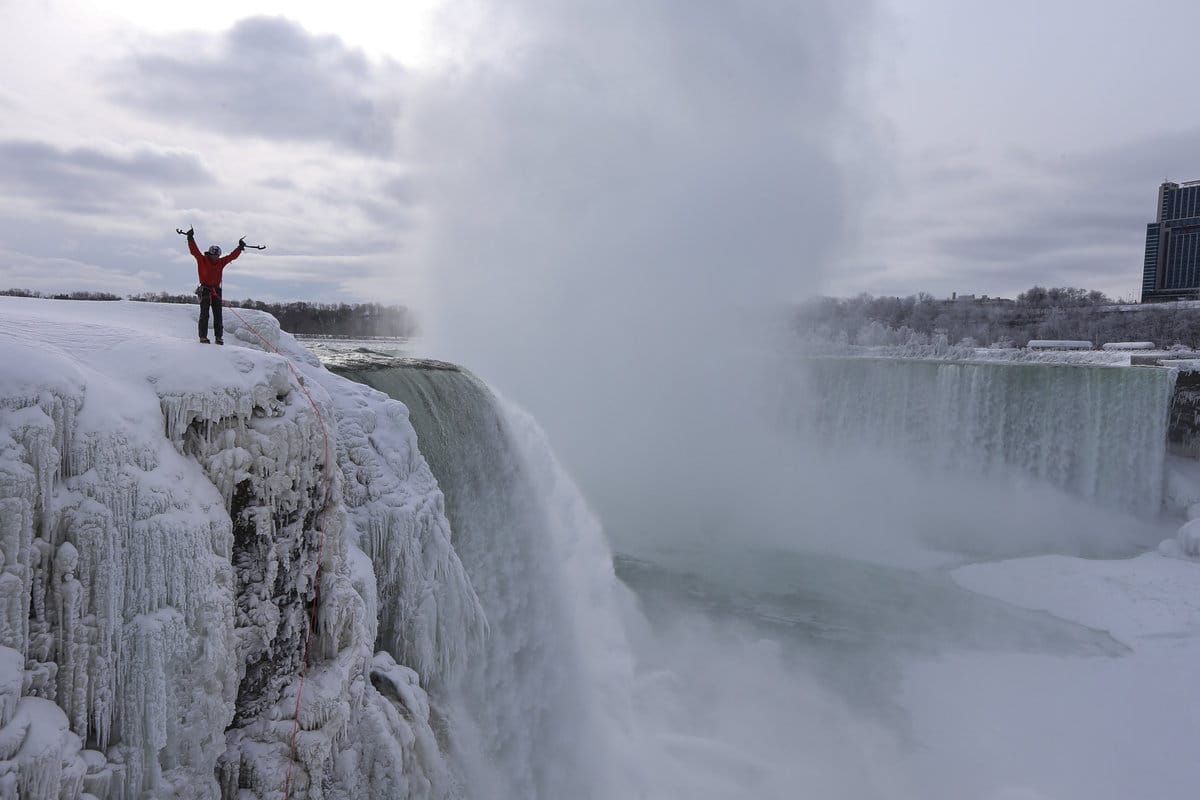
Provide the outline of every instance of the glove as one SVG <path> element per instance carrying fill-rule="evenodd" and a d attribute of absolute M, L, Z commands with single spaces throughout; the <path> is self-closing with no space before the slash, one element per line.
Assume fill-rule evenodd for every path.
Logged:
<path fill-rule="evenodd" d="M 239 239 L 238 244 L 239 249 L 243 249 L 243 251 L 246 247 L 245 240 L 244 242 L 244 237 L 243 237 Z"/>
<path fill-rule="evenodd" d="M 189 227 L 189 228 L 186 232 L 186 236 L 190 239 L 194 238 L 194 229 L 193 227 Z"/>

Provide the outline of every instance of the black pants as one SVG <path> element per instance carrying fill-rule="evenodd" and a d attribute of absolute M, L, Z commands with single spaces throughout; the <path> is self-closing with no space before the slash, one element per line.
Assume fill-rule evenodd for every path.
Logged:
<path fill-rule="evenodd" d="M 200 312 L 198 326 L 198 333 L 200 338 L 207 338 L 210 306 L 211 306 L 215 338 L 219 340 L 223 338 L 222 305 L 218 288 L 214 287 L 201 286 L 200 297 Z"/>

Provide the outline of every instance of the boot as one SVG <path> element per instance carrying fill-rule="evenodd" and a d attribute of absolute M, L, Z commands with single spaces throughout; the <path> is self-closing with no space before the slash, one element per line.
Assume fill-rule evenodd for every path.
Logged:
<path fill-rule="evenodd" d="M 206 337 L 200 337 L 199 340 L 200 343 L 208 344 L 211 341 Z"/>

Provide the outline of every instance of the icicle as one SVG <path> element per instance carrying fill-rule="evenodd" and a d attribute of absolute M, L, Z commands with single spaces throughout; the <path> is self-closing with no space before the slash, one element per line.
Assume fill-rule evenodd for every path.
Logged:
<path fill-rule="evenodd" d="M 15 572 L 6 569 L 6 557 L 3 548 L 0 548 L 0 647 L 23 648 L 28 636 L 28 592 L 22 581 Z M 0 504 L 0 519 L 6 518 L 10 521 L 22 521 L 15 513 L 9 518 L 5 513 L 4 504 Z M 9 541 L 10 532 L 0 529 L 1 541 Z"/>
<path fill-rule="evenodd" d="M 82 584 L 74 577 L 79 560 L 78 552 L 70 542 L 64 542 L 59 547 L 55 560 L 54 599 L 57 635 L 58 691 L 59 704 L 67 714 L 72 730 L 82 736 L 87 736 L 88 635 L 81 622 L 83 597 Z"/>
<path fill-rule="evenodd" d="M 12 720 L 22 693 L 23 674 L 25 665 L 23 656 L 18 650 L 0 645 L 0 730 L 8 725 Z M 12 757 L 12 752 L 5 752 L 4 747 L 0 745 L 0 759 L 7 759 Z"/>
<path fill-rule="evenodd" d="M 322 585 L 307 682 L 300 709 L 293 797 L 445 797 L 449 786 L 415 673 L 396 666 L 386 699 L 371 683 L 370 659 L 381 609 L 387 618 L 388 636 L 419 670 L 460 669 L 486 629 L 478 602 L 452 548 L 439 492 L 419 452 L 404 408 L 333 376 L 263 317 L 265 336 L 288 351 L 319 411 L 298 390 L 287 361 L 277 355 L 229 349 L 229 382 L 197 386 L 183 373 L 150 374 L 175 348 L 146 343 L 147 381 L 121 386 L 123 407 L 145 414 L 117 419 L 104 404 L 109 387 L 86 382 L 87 367 L 64 363 L 59 384 L 0 402 L 0 646 L 9 646 L 21 681 L 0 682 L 0 747 L 29 757 L 0 762 L 0 789 L 33 798 L 90 794 L 115 798 L 182 795 L 211 798 L 246 787 L 259 796 L 277 795 L 285 769 L 320 543 Z M 381 556 L 382 592 L 358 542 L 368 542 Z M 352 510 L 343 505 L 344 490 L 356 496 Z M 21 713 L 48 704 L 57 712 Z"/>
<path fill-rule="evenodd" d="M 332 395 L 339 423 L 338 459 L 349 523 L 358 534 L 357 543 L 372 561 L 378 580 L 378 645 L 423 675 L 437 675 L 449 678 L 459 672 L 471 654 L 479 651 L 486 632 L 486 622 L 476 594 L 451 543 L 450 529 L 443 510 L 441 492 L 419 451 L 406 407 L 366 387 L 342 384 Z"/>

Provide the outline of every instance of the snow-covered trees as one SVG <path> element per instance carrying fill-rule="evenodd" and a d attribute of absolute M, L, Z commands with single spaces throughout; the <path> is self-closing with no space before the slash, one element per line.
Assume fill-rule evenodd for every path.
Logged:
<path fill-rule="evenodd" d="M 822 298 L 805 304 L 797 313 L 793 323 L 804 338 L 820 337 L 831 341 L 843 332 L 853 344 L 872 346 L 908 345 L 912 340 L 911 331 L 930 336 L 941 330 L 952 343 L 969 338 L 985 346 L 1003 347 L 1022 346 L 1030 339 L 1080 339 L 1099 343 L 1117 341 L 1152 341 L 1165 348 L 1177 343 L 1200 348 L 1200 310 L 1179 304 L 1114 305 L 1100 292 L 1071 288 L 1034 287 L 1013 301 L 989 298 L 936 299 L 927 294 L 907 297 L 874 297 L 863 294 L 848 299 Z"/>

